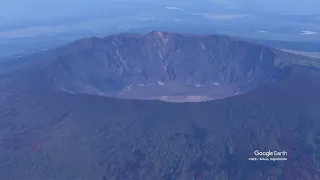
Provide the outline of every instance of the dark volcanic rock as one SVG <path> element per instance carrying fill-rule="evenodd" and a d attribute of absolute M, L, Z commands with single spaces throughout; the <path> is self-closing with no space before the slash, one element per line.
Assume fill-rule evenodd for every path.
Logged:
<path fill-rule="evenodd" d="M 271 57 L 288 57 L 288 55 L 262 46 L 250 44 L 217 36 L 203 37 L 153 32 L 145 36 L 131 35 L 110 36 L 104 39 L 92 38 L 79 41 L 57 50 L 34 56 L 23 69 L 15 68 L 10 72 L 0 73 L 0 179 L 35 180 L 68 179 L 127 180 L 162 179 L 168 180 L 219 179 L 237 180 L 258 179 L 307 179 L 316 180 L 320 178 L 320 120 L 320 95 L 319 70 L 287 63 L 287 58 L 280 72 L 273 65 Z M 219 81 L 219 85 L 230 84 L 240 87 L 249 87 L 250 91 L 238 96 L 208 102 L 176 104 L 153 100 L 134 100 L 103 97 L 106 93 L 116 92 L 124 86 L 161 80 L 165 89 L 157 88 L 159 93 L 171 93 L 184 88 L 186 83 L 203 80 Z M 287 151 L 287 161 L 250 161 L 249 158 L 258 157 L 253 154 L 255 150 L 264 151 Z M 213 53 L 212 65 L 204 56 L 205 51 Z M 163 65 L 170 68 L 172 64 L 181 64 L 173 71 L 166 71 Z M 179 94 L 191 95 L 194 89 L 188 89 Z M 147 95 L 158 95 L 146 92 L 143 86 L 141 91 Z M 176 72 L 175 78 L 168 78 L 171 72 Z M 146 54 L 149 50 L 143 47 L 149 47 L 151 55 Z M 105 94 L 92 95 L 101 91 Z M 232 67 L 237 67 L 234 71 L 228 70 Z M 197 48 L 206 50 L 192 51 Z M 147 72 L 139 73 L 141 69 Z M 135 57 L 141 54 L 141 58 Z"/>
<path fill-rule="evenodd" d="M 0 105 L 1 124 L 0 128 L 1 138 L 0 179 L 169 179 L 272 179 L 319 179 L 319 136 L 320 98 L 318 94 L 320 87 L 318 80 L 320 74 L 301 67 L 290 67 L 292 71 L 291 75 L 283 81 L 264 85 L 246 94 L 226 99 L 200 103 L 173 104 L 156 101 L 118 100 L 99 96 L 52 91 L 41 71 L 33 74 L 23 74 L 14 76 L 15 84 L 6 88 L 14 94 L 8 96 Z M 249 161 L 255 150 L 266 151 L 288 151 L 287 161 Z"/>

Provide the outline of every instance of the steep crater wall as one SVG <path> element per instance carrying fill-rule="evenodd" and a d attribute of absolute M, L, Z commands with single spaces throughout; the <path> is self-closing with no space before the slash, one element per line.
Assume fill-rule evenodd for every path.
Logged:
<path fill-rule="evenodd" d="M 266 82 L 273 82 L 280 70 L 273 65 L 277 55 L 272 48 L 222 36 L 198 36 L 154 31 L 146 35 L 128 34 L 111 35 L 105 38 L 89 38 L 79 40 L 57 50 L 53 63 L 47 74 L 56 88 L 75 93 L 87 93 L 126 98 L 151 99 L 157 97 L 170 96 L 188 98 L 192 96 L 206 97 L 208 98 L 190 98 L 194 99 L 219 99 L 246 92 Z"/>

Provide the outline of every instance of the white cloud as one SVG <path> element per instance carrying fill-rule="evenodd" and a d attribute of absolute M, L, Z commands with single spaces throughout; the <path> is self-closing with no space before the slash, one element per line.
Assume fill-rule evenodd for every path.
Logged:
<path fill-rule="evenodd" d="M 174 22 L 178 23 L 183 21 L 183 19 L 175 19 Z"/>
<path fill-rule="evenodd" d="M 138 20 L 142 21 L 155 20 L 152 16 L 151 18 L 141 18 Z"/>
<path fill-rule="evenodd" d="M 301 31 L 301 34 L 306 35 L 312 35 L 319 34 L 319 32 L 307 31 Z"/>
<path fill-rule="evenodd" d="M 269 33 L 267 31 L 261 30 L 254 30 L 255 32 L 264 33 Z"/>
<path fill-rule="evenodd" d="M 249 16 L 246 14 L 218 14 L 202 13 L 194 13 L 191 15 L 201 16 L 207 19 L 214 20 L 230 20 L 242 18 Z"/>
<path fill-rule="evenodd" d="M 166 9 L 171 10 L 180 10 L 180 11 L 184 10 L 184 9 L 176 7 L 165 7 Z"/>

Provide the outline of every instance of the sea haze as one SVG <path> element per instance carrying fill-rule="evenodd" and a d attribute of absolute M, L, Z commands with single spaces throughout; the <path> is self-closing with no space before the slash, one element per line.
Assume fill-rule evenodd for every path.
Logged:
<path fill-rule="evenodd" d="M 103 37 L 108 35 L 127 31 L 132 32 L 146 33 L 156 29 L 164 31 L 170 31 L 184 33 L 193 33 L 220 34 L 229 35 L 251 39 L 312 43 L 320 41 L 319 15 L 309 8 L 309 13 L 297 12 L 305 5 L 289 5 L 296 7 L 288 8 L 280 7 L 271 11 L 267 8 L 261 8 L 261 4 L 265 3 L 243 0 L 238 2 L 230 1 L 206 1 L 199 3 L 191 1 L 187 3 L 178 0 L 157 2 L 155 1 L 108 1 L 107 5 L 102 0 L 95 0 L 94 5 L 87 5 L 85 1 L 71 1 L 66 4 L 60 0 L 48 3 L 37 0 L 32 0 L 33 3 L 21 5 L 17 6 L 18 1 L 13 1 L 9 3 L 2 3 L 0 11 L 1 22 L 0 23 L 0 56 L 11 56 L 23 51 L 29 53 L 33 51 L 42 51 L 43 49 L 54 48 L 81 38 L 93 36 Z M 43 6 L 38 12 L 38 15 L 33 13 L 34 7 Z M 72 12 L 65 8 L 71 3 L 74 9 Z M 14 16 L 15 12 L 19 12 L 20 17 Z M 289 13 L 294 10 L 295 8 L 296 13 Z M 55 12 L 58 7 L 59 13 Z M 21 9 L 17 7 L 25 7 Z"/>

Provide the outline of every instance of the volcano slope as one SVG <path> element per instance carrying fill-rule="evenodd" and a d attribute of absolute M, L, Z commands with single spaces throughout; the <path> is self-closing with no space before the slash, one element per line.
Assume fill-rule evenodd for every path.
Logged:
<path fill-rule="evenodd" d="M 319 59 L 297 55 L 260 45 L 250 43 L 234 38 L 213 35 L 209 36 L 200 36 L 154 31 L 146 35 L 130 34 L 122 34 L 109 36 L 105 38 L 89 38 L 79 40 L 60 48 L 28 58 L 23 61 L 32 61 L 32 65 L 37 64 L 42 68 L 47 67 L 45 75 L 52 83 L 55 89 L 73 93 L 82 93 L 129 99 L 157 99 L 175 102 L 202 101 L 224 98 L 248 92 L 261 84 L 278 81 L 275 77 L 284 71 L 274 66 L 282 63 L 296 61 L 301 62 L 305 60 L 310 63 L 314 59 L 319 65 Z"/>
<path fill-rule="evenodd" d="M 273 63 L 277 56 L 273 49 L 260 45 L 252 44 L 232 38 L 220 36 L 198 36 L 154 31 L 146 35 L 128 34 L 111 35 L 105 38 L 92 38 L 82 39 L 52 52 L 45 57 L 54 59 L 46 75 L 51 78 L 57 89 L 73 93 L 85 93 L 103 95 L 110 97 L 138 99 L 159 99 L 176 102 L 199 101 L 224 98 L 246 92 L 265 82 L 274 81 L 272 76 L 278 73 Z"/>
<path fill-rule="evenodd" d="M 114 58 L 106 58 L 102 61 L 102 54 L 89 51 L 94 46 L 102 47 L 100 39 L 93 38 L 78 41 L 85 50 L 73 44 L 50 52 L 30 57 L 19 68 L 12 68 L 9 64 L 11 71 L 0 73 L 0 146 L 0 179 L 44 180 L 59 179 L 95 179 L 99 180 L 114 179 L 166 179 L 228 179 L 232 180 L 263 179 L 320 179 L 320 95 L 319 70 L 316 68 L 293 64 L 298 59 L 305 61 L 310 60 L 302 56 L 291 55 L 266 47 L 233 40 L 227 41 L 231 48 L 234 41 L 248 48 L 244 54 L 250 53 L 260 47 L 270 54 L 269 58 L 261 58 L 261 51 L 258 56 L 244 56 L 242 62 L 236 60 L 216 72 L 209 76 L 199 67 L 190 79 L 196 81 L 199 76 L 220 84 L 231 84 L 240 89 L 245 93 L 218 100 L 193 103 L 170 103 L 157 100 L 133 100 L 134 96 L 119 99 L 118 93 L 112 97 L 105 97 L 108 93 L 117 91 L 129 83 L 151 82 L 161 80 L 159 87 L 166 86 L 166 80 L 179 87 L 188 81 L 178 75 L 171 79 L 158 72 L 157 67 L 147 72 L 149 78 L 141 80 L 141 73 L 131 74 L 127 70 L 135 71 L 119 62 L 113 64 L 120 69 L 114 69 L 112 62 L 120 59 Z M 255 150 L 264 151 L 287 151 L 287 161 L 250 161 Z M 136 61 L 146 72 L 149 68 L 147 58 L 136 58 Z M 238 68 L 235 75 L 225 70 L 237 63 Z M 250 73 L 245 71 L 247 61 L 254 62 L 248 69 Z M 171 88 L 164 91 L 157 89 L 157 93 L 172 93 Z M 279 62 L 277 67 L 273 65 L 275 59 Z M 122 35 L 108 38 L 128 37 Z M 187 95 L 191 94 L 193 90 L 188 89 Z M 213 36 L 224 41 L 224 37 Z M 123 41 L 127 47 L 131 42 Z M 96 76 L 85 79 L 96 72 Z M 154 32 L 144 37 L 154 36 Z M 214 60 L 223 61 L 222 57 Z M 110 64 L 103 67 L 103 62 Z M 103 77 L 108 79 L 102 83 Z"/>

